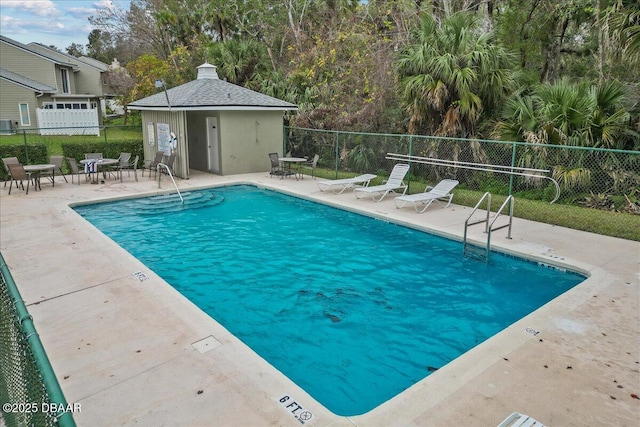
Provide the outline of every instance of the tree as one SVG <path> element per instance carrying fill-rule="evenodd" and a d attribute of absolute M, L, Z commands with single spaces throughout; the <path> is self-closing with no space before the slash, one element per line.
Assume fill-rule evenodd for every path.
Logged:
<path fill-rule="evenodd" d="M 603 11 L 603 23 L 604 32 L 607 36 L 608 43 L 603 43 L 603 49 L 606 50 L 605 54 L 624 68 L 637 70 L 629 81 L 637 81 L 638 77 L 638 68 L 640 65 L 640 3 L 632 1 L 617 0 L 612 3 L 614 3 Z"/>
<path fill-rule="evenodd" d="M 113 7 L 100 9 L 88 19 L 92 26 L 97 29 L 110 34 L 112 38 L 118 40 L 119 45 L 127 48 L 118 52 L 118 59 L 124 64 L 145 54 L 152 54 L 166 59 L 171 51 L 165 44 L 162 32 L 157 26 L 155 18 L 156 13 L 162 5 L 163 0 L 131 0 L 128 11 L 118 7 L 119 2 L 113 2 Z"/>
<path fill-rule="evenodd" d="M 248 85 L 253 79 L 255 75 L 268 69 L 267 55 L 263 45 L 253 40 L 237 40 L 233 39 L 225 42 L 216 42 L 209 45 L 208 52 L 209 60 L 214 64 L 218 65 L 218 73 L 221 77 L 232 83 L 242 86 Z"/>
<path fill-rule="evenodd" d="M 80 57 L 85 55 L 85 50 L 84 46 L 76 43 L 72 43 L 71 45 L 66 48 L 67 53 L 72 56 L 76 57 Z"/>
<path fill-rule="evenodd" d="M 87 55 L 93 58 L 108 64 L 110 64 L 114 58 L 117 58 L 120 51 L 117 46 L 115 38 L 108 32 L 95 29 L 89 34 L 88 38 L 89 42 L 87 46 Z"/>
<path fill-rule="evenodd" d="M 525 141 L 537 145 L 525 147 L 526 152 L 520 153 L 520 167 L 552 169 L 554 178 L 567 190 L 574 190 L 587 186 L 594 176 L 613 175 L 625 175 L 615 156 L 586 151 L 569 154 L 567 150 L 547 149 L 545 145 L 565 145 L 621 149 L 633 149 L 632 140 L 637 140 L 637 134 L 632 135 L 628 126 L 630 115 L 624 107 L 625 89 L 620 82 L 612 81 L 591 85 L 583 83 L 572 83 L 566 78 L 553 83 L 544 83 L 534 87 L 530 93 L 525 91 L 509 99 L 503 112 L 501 120 L 496 124 L 494 138 L 516 141 Z"/>
<path fill-rule="evenodd" d="M 107 76 L 107 82 L 112 88 L 117 90 L 121 94 L 118 98 L 125 111 L 124 121 L 126 125 L 128 114 L 127 105 L 132 102 L 158 92 L 155 86 L 156 79 L 161 79 L 166 82 L 176 78 L 172 72 L 172 68 L 166 60 L 163 60 L 152 55 L 144 55 L 137 59 L 127 64 L 124 70 L 120 69 L 111 70 Z"/>
<path fill-rule="evenodd" d="M 554 82 L 565 77 L 590 83 L 600 78 L 608 82 L 614 76 L 636 92 L 626 91 L 625 100 L 634 125 L 640 132 L 640 90 L 638 83 L 638 0 L 371 0 L 364 2 L 357 0 L 268 0 L 236 1 L 214 0 L 131 0 L 128 8 L 101 9 L 90 21 L 98 32 L 91 35 L 91 51 L 108 63 L 115 57 L 124 65 L 150 54 L 172 68 L 165 79 L 170 86 L 194 79 L 197 66 L 206 61 L 217 65 L 220 78 L 297 103 L 301 108 L 292 118 L 293 125 L 373 132 L 411 133 L 476 137 L 487 133 L 515 86 L 516 77 L 525 95 L 540 82 Z M 631 138 L 623 136 L 625 147 Z"/>
<path fill-rule="evenodd" d="M 119 94 L 117 97 L 118 103 L 124 107 L 124 125 L 127 126 L 128 116 L 128 109 L 127 107 L 128 103 L 134 101 L 133 94 L 133 90 L 136 83 L 134 79 L 124 67 L 114 68 L 110 66 L 109 71 L 105 73 L 105 83 L 114 93 Z"/>
<path fill-rule="evenodd" d="M 630 116 L 624 106 L 625 92 L 623 85 L 615 80 L 594 85 L 572 83 L 566 78 L 553 83 L 545 83 L 534 87 L 531 93 L 523 92 L 512 97 L 507 102 L 500 121 L 496 124 L 494 137 L 514 141 L 526 141 L 531 143 L 624 149 L 631 148 L 624 145 Z"/>
<path fill-rule="evenodd" d="M 403 103 L 410 116 L 409 133 L 422 133 L 446 136 L 475 137 L 479 135 L 478 127 L 483 117 L 490 118 L 492 114 L 515 88 L 515 82 L 512 70 L 512 54 L 497 44 L 493 32 L 483 32 L 478 19 L 469 13 L 458 12 L 439 23 L 430 15 L 423 16 L 415 36 L 415 43 L 405 49 L 397 62 L 399 84 Z"/>

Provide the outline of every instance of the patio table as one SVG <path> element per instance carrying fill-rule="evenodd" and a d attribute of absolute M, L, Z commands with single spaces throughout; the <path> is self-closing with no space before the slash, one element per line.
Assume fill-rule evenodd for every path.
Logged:
<path fill-rule="evenodd" d="M 90 174 L 95 174 L 94 179 L 90 182 L 93 184 L 98 184 L 98 177 L 99 169 L 106 166 L 110 166 L 115 165 L 119 163 L 119 159 L 103 158 L 97 159 L 86 159 L 80 160 L 80 163 L 84 165 L 91 164 L 95 165 L 94 171 L 90 170 L 87 172 Z M 105 172 L 103 169 L 103 175 Z"/>
<path fill-rule="evenodd" d="M 51 170 L 52 176 L 51 175 L 52 182 L 52 186 L 55 186 L 55 179 L 54 181 L 55 173 L 55 164 L 35 164 L 33 165 L 24 165 L 23 167 L 26 172 L 38 172 L 37 173 L 34 185 L 35 184 L 36 189 L 41 189 L 39 173 Z"/>
<path fill-rule="evenodd" d="M 298 181 L 298 175 L 302 175 L 300 172 L 300 164 L 308 161 L 308 158 L 294 157 L 282 157 L 278 158 L 279 162 L 283 163 L 283 168 L 286 172 L 281 176 L 281 180 L 285 176 L 293 175 Z M 291 171 L 292 164 L 296 166 L 295 172 Z"/>

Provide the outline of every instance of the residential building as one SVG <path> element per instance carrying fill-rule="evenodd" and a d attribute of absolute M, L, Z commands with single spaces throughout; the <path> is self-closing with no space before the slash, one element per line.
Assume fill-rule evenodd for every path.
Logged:
<path fill-rule="evenodd" d="M 114 94 L 105 83 L 105 74 L 108 70 L 108 65 L 89 58 L 76 58 L 37 43 L 24 44 L 0 35 L 0 132 L 15 131 L 22 129 L 38 129 L 41 134 L 98 134 L 105 108 L 105 99 L 112 98 Z"/>

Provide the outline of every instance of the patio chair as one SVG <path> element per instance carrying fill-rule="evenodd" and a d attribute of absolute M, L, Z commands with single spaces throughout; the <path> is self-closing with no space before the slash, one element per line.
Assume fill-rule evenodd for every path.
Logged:
<path fill-rule="evenodd" d="M 545 427 L 542 423 L 527 415 L 516 412 L 514 412 L 502 421 L 497 427 Z"/>
<path fill-rule="evenodd" d="M 319 158 L 320 156 L 316 153 L 311 161 L 303 164 L 302 167 L 307 168 L 305 169 L 310 169 L 311 173 L 312 179 L 315 179 L 315 172 Z"/>
<path fill-rule="evenodd" d="M 108 166 L 107 171 L 112 174 L 115 173 L 116 177 L 120 174 L 121 170 L 122 167 L 128 165 L 131 159 L 131 153 L 125 152 L 121 152 L 118 157 L 117 159 L 118 163 L 111 166 Z"/>
<path fill-rule="evenodd" d="M 80 183 L 80 175 L 85 175 L 85 182 L 89 181 L 88 180 L 89 173 L 85 171 L 84 167 L 83 169 L 79 168 L 78 164 L 75 158 L 73 158 L 67 157 L 66 159 L 68 164 L 71 171 L 72 183 L 73 185 L 74 180 L 74 176 L 77 176 L 78 186 Z"/>
<path fill-rule="evenodd" d="M 144 176 L 144 171 L 146 168 L 149 172 L 149 177 L 151 177 L 151 172 L 157 172 L 157 165 L 162 162 L 162 161 L 164 157 L 164 151 L 157 151 L 153 160 L 149 163 L 143 168 L 142 172 L 143 178 Z"/>
<path fill-rule="evenodd" d="M 137 154 L 132 162 L 128 162 L 124 164 L 120 163 L 118 166 L 118 170 L 120 177 L 120 181 L 123 182 L 123 176 L 122 178 L 123 172 L 125 169 L 128 173 L 128 177 L 130 175 L 131 170 L 133 170 L 134 176 L 136 182 L 138 181 L 137 174 L 137 166 L 139 161 L 139 157 Z"/>
<path fill-rule="evenodd" d="M 55 165 L 54 170 L 41 173 L 41 177 L 44 176 L 48 178 L 52 181 L 56 175 L 61 175 L 64 179 L 68 184 L 68 180 L 62 170 L 62 165 L 64 160 L 64 156 L 50 156 L 49 163 Z"/>
<path fill-rule="evenodd" d="M 131 158 L 131 153 L 123 152 L 121 152 L 118 158 L 119 161 L 121 165 L 123 165 L 129 163 Z"/>
<path fill-rule="evenodd" d="M 10 164 L 20 164 L 20 163 L 17 157 L 8 157 L 6 158 L 2 158 L 2 159 L 6 173 L 6 175 L 4 185 L 6 188 L 6 182 L 11 180 L 11 175 L 9 167 Z"/>
<path fill-rule="evenodd" d="M 285 173 L 284 169 L 283 169 L 279 160 L 279 157 L 277 153 L 269 153 L 270 163 L 271 161 L 271 169 L 270 173 L 271 177 L 275 175 L 275 176 L 279 176 L 282 177 Z"/>
<path fill-rule="evenodd" d="M 34 182 L 34 187 L 37 189 L 39 185 L 37 172 L 27 172 L 21 164 L 9 164 L 8 166 L 10 171 L 11 179 L 10 187 L 8 194 L 11 194 L 12 187 L 14 182 L 16 182 L 16 188 L 21 187 L 24 191 L 24 186 L 23 182 L 27 180 L 26 195 L 29 191 L 29 185 L 32 179 Z"/>
<path fill-rule="evenodd" d="M 169 155 L 166 162 L 163 162 L 168 168 L 172 175 L 174 175 L 173 164 L 174 166 L 176 155 L 175 151 Z M 159 172 L 167 174 L 167 169 L 165 168 L 161 168 Z"/>
<path fill-rule="evenodd" d="M 394 199 L 394 203 L 396 204 L 396 208 L 402 208 L 410 203 L 412 203 L 417 213 L 424 213 L 434 200 L 440 203 L 442 199 L 448 199 L 445 208 L 449 206 L 453 197 L 451 190 L 457 186 L 459 181 L 455 180 L 445 179 L 438 183 L 435 187 L 429 186 L 425 187 L 425 192 L 401 196 Z"/>
<path fill-rule="evenodd" d="M 341 194 L 348 189 L 359 187 L 365 187 L 369 186 L 371 180 L 377 177 L 377 175 L 371 174 L 364 174 L 355 177 L 342 179 L 332 180 L 321 180 L 317 181 L 318 186 L 321 191 L 326 191 L 330 190 L 336 194 Z"/>
<path fill-rule="evenodd" d="M 409 165 L 400 163 L 395 165 L 386 183 L 380 185 L 355 188 L 354 193 L 358 199 L 367 195 L 370 195 L 374 201 L 379 202 L 388 194 L 402 189 L 402 196 L 407 192 L 407 186 L 403 181 L 409 169 Z"/>
<path fill-rule="evenodd" d="M 84 153 L 85 159 L 101 159 L 103 158 L 103 154 L 101 153 Z"/>

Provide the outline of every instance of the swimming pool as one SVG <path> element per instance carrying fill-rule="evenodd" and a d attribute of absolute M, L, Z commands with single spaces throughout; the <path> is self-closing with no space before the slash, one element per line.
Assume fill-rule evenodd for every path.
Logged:
<path fill-rule="evenodd" d="M 77 211 L 145 264 L 334 413 L 341 415 L 357 415 L 372 409 L 585 279 L 581 276 L 495 253 L 488 265 L 461 257 L 461 243 L 252 186 L 236 186 L 192 193 L 199 195 L 198 209 L 156 207 L 151 199 L 129 200 L 76 207 Z"/>

